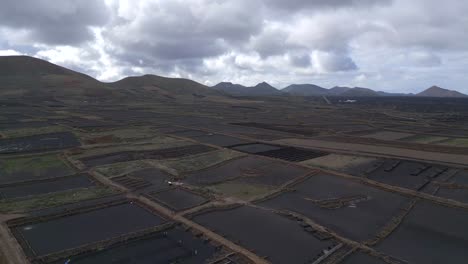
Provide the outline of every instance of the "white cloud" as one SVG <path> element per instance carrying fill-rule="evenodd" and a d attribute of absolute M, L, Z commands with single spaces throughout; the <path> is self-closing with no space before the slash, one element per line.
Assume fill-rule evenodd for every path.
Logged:
<path fill-rule="evenodd" d="M 0 56 L 10 56 L 19 55 L 23 55 L 23 54 L 17 51 L 10 49 L 6 49 L 8 50 L 0 50 Z"/>

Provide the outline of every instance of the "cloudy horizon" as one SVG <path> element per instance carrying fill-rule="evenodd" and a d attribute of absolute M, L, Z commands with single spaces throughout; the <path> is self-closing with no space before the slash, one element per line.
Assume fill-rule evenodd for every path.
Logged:
<path fill-rule="evenodd" d="M 453 0 L 443 2 L 432 0 L 289 0 L 143 0 L 139 1 L 121 0 L 66 0 L 62 1 L 42 0 L 4 0 L 0 12 L 0 55 L 31 55 L 88 74 L 102 81 L 113 81 L 129 76 L 147 74 L 188 78 L 210 86 L 224 80 L 249 86 L 265 81 L 280 89 L 292 83 L 310 83 L 329 88 L 336 85 L 365 87 L 388 92 L 416 93 L 433 85 L 468 93 L 468 15 L 468 2 Z"/>

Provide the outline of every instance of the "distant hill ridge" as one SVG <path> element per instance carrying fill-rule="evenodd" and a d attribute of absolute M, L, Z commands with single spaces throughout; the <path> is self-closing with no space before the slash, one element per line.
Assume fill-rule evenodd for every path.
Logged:
<path fill-rule="evenodd" d="M 286 92 L 292 95 L 305 96 L 336 96 L 359 97 L 370 96 L 368 97 L 377 96 L 404 96 L 439 97 L 466 97 L 468 96 L 457 91 L 441 88 L 437 86 L 433 86 L 415 95 L 411 93 L 407 94 L 401 93 L 391 93 L 373 90 L 368 88 L 358 87 L 350 88 L 352 87 L 344 87 L 336 86 L 332 88 L 328 89 L 312 84 L 294 84 L 284 88 L 282 91 Z"/>
<path fill-rule="evenodd" d="M 221 91 L 234 96 L 264 96 L 279 95 L 284 93 L 265 82 L 260 83 L 255 86 L 249 87 L 244 86 L 239 84 L 234 84 L 230 82 L 221 82 L 214 86 L 211 87 L 216 90 Z"/>
<path fill-rule="evenodd" d="M 95 96 L 116 95 L 119 93 L 114 91 L 105 84 L 100 82 L 89 76 L 51 63 L 37 58 L 26 56 L 0 56 L 0 96 L 7 96 L 11 97 L 24 96 Z"/>
<path fill-rule="evenodd" d="M 161 96 L 161 98 L 173 98 L 183 96 L 190 98 L 202 98 L 208 96 L 223 96 L 227 95 L 242 96 L 279 96 L 283 95 L 306 96 L 344 96 L 348 97 L 371 96 L 413 96 L 413 94 L 402 94 L 388 93 L 360 87 L 353 88 L 336 86 L 328 89 L 312 84 L 293 84 L 280 90 L 265 82 L 249 87 L 229 82 L 222 82 L 212 87 L 207 86 L 189 79 L 163 77 L 155 75 L 148 75 L 129 77 L 110 83 L 101 82 L 85 74 L 68 69 L 37 58 L 26 56 L 0 56 L 0 96 L 46 95 L 57 96 L 81 96 L 85 97 L 138 95 L 143 96 Z M 457 91 L 445 89 L 437 86 L 433 86 L 415 95 L 422 97 L 466 97 L 468 96 Z"/>
<path fill-rule="evenodd" d="M 44 97 L 48 96 L 71 97 L 92 97 L 97 98 L 116 97 L 125 98 L 129 96 L 149 97 L 165 99 L 170 98 L 174 99 L 182 97 L 187 98 L 202 98 L 208 96 L 225 96 L 225 94 L 214 90 L 209 87 L 191 80 L 179 78 L 170 78 L 153 75 L 147 75 L 132 77 L 128 77 L 118 81 L 110 83 L 101 82 L 87 75 L 77 72 L 68 69 L 37 58 L 26 56 L 0 56 L 0 96 L 16 97 L 21 96 L 39 96 Z"/>
<path fill-rule="evenodd" d="M 467 97 L 468 95 L 463 94 L 457 91 L 445 89 L 437 86 L 433 86 L 417 94 L 416 95 L 416 96 L 425 97 L 449 97 L 453 98 L 458 97 Z"/>
<path fill-rule="evenodd" d="M 147 74 L 148 75 L 127 77 L 121 80 L 107 84 L 110 86 L 116 88 L 123 88 L 135 90 L 136 89 L 144 89 L 149 90 L 158 91 L 166 95 L 171 95 L 192 94 L 205 96 L 210 95 L 223 95 L 223 94 L 195 81 L 187 79 L 179 78 L 170 78 Z"/>

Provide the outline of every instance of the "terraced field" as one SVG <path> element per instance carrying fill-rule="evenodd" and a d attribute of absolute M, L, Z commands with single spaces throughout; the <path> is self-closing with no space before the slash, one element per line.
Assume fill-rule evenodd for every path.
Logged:
<path fill-rule="evenodd" d="M 344 104 L 331 98 L 329 105 L 320 98 L 297 99 L 250 98 L 241 100 L 234 97 L 220 101 L 189 95 L 190 99 L 165 98 L 156 102 L 140 96 L 131 103 L 80 100 L 80 105 L 62 101 L 25 99 L 23 103 L 0 102 L 0 263 L 16 264 L 103 263 L 208 263 L 212 264 L 277 263 L 347 264 L 368 263 L 465 263 L 468 231 L 465 226 L 468 212 L 468 159 L 462 125 L 434 123 L 436 113 L 414 112 L 415 120 L 408 121 L 408 103 L 384 99 L 382 105 L 363 99 L 362 104 Z M 463 112 L 464 105 L 446 104 L 448 108 Z M 129 97 L 136 91 L 127 91 Z"/>

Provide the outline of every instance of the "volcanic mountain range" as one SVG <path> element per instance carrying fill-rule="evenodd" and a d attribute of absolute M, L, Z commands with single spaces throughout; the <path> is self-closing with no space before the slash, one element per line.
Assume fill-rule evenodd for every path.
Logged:
<path fill-rule="evenodd" d="M 0 61 L 0 96 L 16 96 L 52 94 L 56 96 L 81 96 L 85 97 L 108 96 L 124 97 L 133 94 L 137 94 L 144 91 L 153 96 L 161 96 L 167 98 L 173 98 L 182 96 L 195 98 L 233 96 L 340 96 L 346 97 L 399 96 L 444 97 L 466 97 L 468 96 L 459 92 L 442 88 L 437 86 L 433 86 L 417 94 L 399 94 L 383 92 L 361 87 L 342 87 L 338 86 L 328 89 L 312 84 L 293 84 L 280 90 L 265 82 L 249 87 L 228 82 L 223 82 L 211 87 L 187 79 L 177 78 L 169 78 L 153 75 L 146 75 L 135 77 L 128 77 L 116 82 L 108 83 L 101 82 L 89 76 L 33 57 L 23 56 L 1 56 Z"/>

